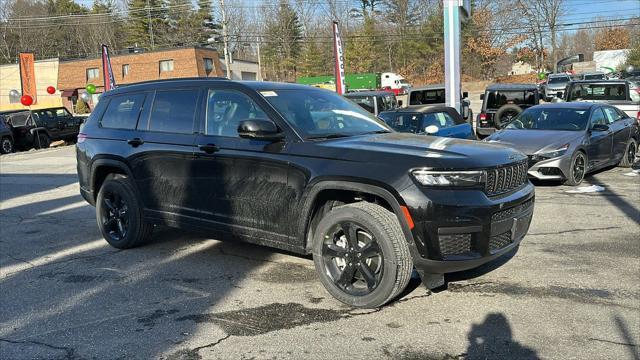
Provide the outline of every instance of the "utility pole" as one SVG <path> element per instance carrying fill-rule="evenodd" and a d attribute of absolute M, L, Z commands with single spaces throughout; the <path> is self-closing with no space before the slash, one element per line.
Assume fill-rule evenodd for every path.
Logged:
<path fill-rule="evenodd" d="M 147 0 L 146 2 L 147 14 L 148 21 L 148 25 L 150 36 L 150 42 L 151 50 L 154 50 L 154 37 L 153 33 L 152 22 L 150 12 L 150 0 Z"/>
<path fill-rule="evenodd" d="M 222 15 L 222 25 L 223 35 L 224 49 L 224 53 L 226 72 L 227 79 L 231 79 L 230 58 L 228 48 L 228 38 L 227 25 L 226 12 L 225 7 L 224 0 L 220 0 L 220 3 Z"/>
<path fill-rule="evenodd" d="M 259 81 L 263 81 L 262 75 L 261 64 L 261 56 L 260 49 L 261 45 L 260 41 L 260 37 L 257 37 L 257 51 L 258 65 L 258 69 L 257 80 Z"/>

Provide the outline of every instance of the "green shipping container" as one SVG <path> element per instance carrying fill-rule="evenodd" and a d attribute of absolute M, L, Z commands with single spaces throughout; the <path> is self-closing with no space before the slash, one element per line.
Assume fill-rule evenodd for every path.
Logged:
<path fill-rule="evenodd" d="M 345 80 L 347 91 L 352 90 L 375 90 L 381 88 L 381 77 L 380 73 L 364 73 L 362 74 L 346 74 Z M 303 77 L 298 78 L 296 82 L 301 84 L 310 85 L 317 85 L 330 83 L 335 84 L 335 76 L 325 75 L 327 76 Z"/>

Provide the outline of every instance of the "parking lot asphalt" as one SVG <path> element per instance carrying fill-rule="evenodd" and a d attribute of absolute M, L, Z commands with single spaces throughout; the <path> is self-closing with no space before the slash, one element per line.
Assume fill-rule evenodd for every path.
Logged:
<path fill-rule="evenodd" d="M 355 359 L 640 359 L 640 176 L 627 176 L 629 169 L 614 168 L 588 177 L 585 183 L 604 186 L 603 193 L 567 194 L 570 188 L 556 184 L 537 184 L 535 212 L 531 229 L 517 253 L 476 270 L 447 275 L 448 289 L 430 294 L 415 278 L 402 298 L 378 310 L 353 310 L 332 299 L 317 279 L 311 259 L 258 246 L 220 241 L 174 229 L 156 229 L 151 245 L 123 251 L 109 247 L 98 232 L 93 209 L 79 196 L 73 146 L 0 157 L 0 359 L 9 359 Z"/>

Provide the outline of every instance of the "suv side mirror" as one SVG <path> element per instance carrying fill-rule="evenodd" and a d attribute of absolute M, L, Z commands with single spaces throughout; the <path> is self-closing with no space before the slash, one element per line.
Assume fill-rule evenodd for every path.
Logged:
<path fill-rule="evenodd" d="M 484 94 L 480 94 L 480 100 L 484 100 L 485 95 Z"/>
<path fill-rule="evenodd" d="M 468 92 L 467 93 L 466 91 L 462 93 L 462 97 L 464 98 L 468 98 L 469 95 Z"/>
<path fill-rule="evenodd" d="M 237 130 L 240 137 L 259 140 L 267 140 L 276 141 L 284 138 L 284 134 L 278 130 L 277 126 L 272 121 L 263 119 L 248 119 L 240 122 Z"/>
<path fill-rule="evenodd" d="M 594 131 L 599 131 L 604 132 L 602 131 L 607 131 L 609 130 L 609 126 L 608 125 L 600 124 L 593 124 L 591 130 Z"/>

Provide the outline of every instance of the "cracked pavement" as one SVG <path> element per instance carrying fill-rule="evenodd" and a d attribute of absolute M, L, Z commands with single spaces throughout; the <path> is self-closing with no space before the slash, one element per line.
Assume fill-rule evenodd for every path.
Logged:
<path fill-rule="evenodd" d="M 401 299 L 377 310 L 350 309 L 333 299 L 318 282 L 311 259 L 254 245 L 217 241 L 204 235 L 166 228 L 156 229 L 152 244 L 123 252 L 109 247 L 97 231 L 94 209 L 84 202 L 78 193 L 73 146 L 0 157 L 0 359 L 321 359 L 325 358 L 380 359 L 640 359 L 640 177 L 625 176 L 629 169 L 610 169 L 587 178 L 587 183 L 605 186 L 605 193 L 565 194 L 569 188 L 555 184 L 537 184 L 534 222 L 518 253 L 471 271 L 447 275 L 448 290 L 432 293 L 423 288 L 416 277 Z"/>

